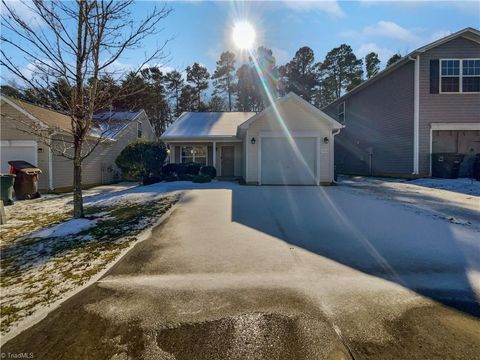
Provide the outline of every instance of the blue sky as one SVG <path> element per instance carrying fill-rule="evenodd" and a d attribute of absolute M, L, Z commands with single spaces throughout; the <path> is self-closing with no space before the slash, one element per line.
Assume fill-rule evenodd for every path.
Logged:
<path fill-rule="evenodd" d="M 282 64 L 289 60 L 300 47 L 309 46 L 314 50 L 317 61 L 321 61 L 329 50 L 343 43 L 351 45 L 357 56 L 362 57 L 370 51 L 377 51 L 383 61 L 396 52 L 404 54 L 435 39 L 468 26 L 479 27 L 480 21 L 480 3 L 476 1 L 449 2 L 445 1 L 319 1 L 313 2 L 291 1 L 263 1 L 259 2 L 243 1 L 199 1 L 167 2 L 173 11 L 162 24 L 165 29 L 158 37 L 150 39 L 144 43 L 144 48 L 128 53 L 118 61 L 117 66 L 127 68 L 136 64 L 145 52 L 168 38 L 172 38 L 167 48 L 169 55 L 163 66 L 180 70 L 196 61 L 206 66 L 211 73 L 220 54 L 223 50 L 235 50 L 231 40 L 231 28 L 236 21 L 246 20 L 252 23 L 258 34 L 257 45 L 262 45 L 272 48 L 278 63 Z M 142 1 L 135 4 L 133 10 L 135 16 L 140 17 L 148 12 L 156 3 L 152 1 Z M 28 63 L 16 54 L 8 53 L 27 69 Z"/>

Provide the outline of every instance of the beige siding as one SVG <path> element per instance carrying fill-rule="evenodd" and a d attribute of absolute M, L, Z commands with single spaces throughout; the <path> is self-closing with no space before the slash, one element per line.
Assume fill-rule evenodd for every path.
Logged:
<path fill-rule="evenodd" d="M 430 60 L 461 58 L 480 58 L 480 44 L 464 38 L 457 38 L 433 49 L 420 56 L 420 87 L 419 92 L 420 110 L 419 133 L 419 169 L 420 175 L 428 176 L 430 168 L 430 133 L 431 123 L 480 123 L 480 93 L 430 94 Z"/>
<path fill-rule="evenodd" d="M 137 122 L 135 121 L 129 124 L 117 137 L 115 141 L 102 143 L 84 160 L 82 168 L 82 181 L 84 186 L 89 186 L 110 183 L 121 179 L 121 172 L 115 164 L 116 158 L 127 145 L 138 140 L 137 135 Z M 54 156 L 54 161 L 53 165 L 54 171 L 54 188 L 58 190 L 69 190 L 73 185 L 73 162 L 61 156 Z M 148 123 L 149 120 L 144 116 L 140 116 L 137 120 L 143 123 L 142 140 L 154 141 L 156 137 L 151 127 Z"/>
<path fill-rule="evenodd" d="M 331 158 L 333 140 L 330 129 L 318 116 L 306 110 L 292 99 L 289 99 L 279 106 L 277 106 L 280 118 L 272 111 L 268 111 L 264 113 L 250 125 L 247 132 L 245 141 L 246 147 L 246 166 L 247 170 L 246 179 L 247 183 L 257 184 L 259 181 L 258 164 L 259 160 L 259 144 L 258 140 L 262 132 L 285 132 L 285 127 L 294 137 L 296 132 L 306 132 L 313 137 L 318 137 L 323 141 L 320 141 L 320 183 L 330 183 L 333 179 L 333 162 Z M 325 144 L 322 139 L 325 137 L 329 137 L 329 143 Z M 252 136 L 258 141 L 254 144 L 250 143 Z"/>
<path fill-rule="evenodd" d="M 0 128 L 1 140 L 29 140 L 37 142 L 37 157 L 38 163 L 33 165 L 37 166 L 42 170 L 42 174 L 39 177 L 39 190 L 46 191 L 49 187 L 49 173 L 48 162 L 49 150 L 47 145 L 43 140 L 42 136 L 38 136 L 34 134 L 27 124 L 31 124 L 32 120 L 25 115 L 14 108 L 3 100 L 1 102 L 1 111 Z"/>

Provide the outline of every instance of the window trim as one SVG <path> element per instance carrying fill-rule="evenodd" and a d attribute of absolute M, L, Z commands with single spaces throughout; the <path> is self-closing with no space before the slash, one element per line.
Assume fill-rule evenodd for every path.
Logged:
<path fill-rule="evenodd" d="M 476 94 L 480 93 L 480 91 L 474 91 L 464 92 L 463 89 L 463 60 L 476 60 L 480 61 L 480 58 L 443 58 L 439 60 L 439 94 Z M 459 77 L 459 92 L 446 92 L 442 91 L 442 77 Z M 442 75 L 442 61 L 448 61 L 451 60 L 459 61 L 459 76 L 453 75 Z M 480 77 L 480 75 L 468 75 L 464 77 Z"/>
<path fill-rule="evenodd" d="M 137 124 L 137 139 L 141 139 L 143 136 L 143 126 L 142 122 L 138 121 Z"/>
<path fill-rule="evenodd" d="M 343 125 L 346 123 L 346 110 L 345 101 L 344 101 L 339 104 L 338 103 L 337 112 L 337 117 L 340 123 Z M 340 115 L 342 115 L 343 113 L 343 121 L 340 121 Z M 340 106 L 342 110 L 342 111 L 339 110 Z"/>
<path fill-rule="evenodd" d="M 183 148 L 186 147 L 199 148 L 203 148 L 204 152 L 205 152 L 205 156 L 198 156 L 202 158 L 204 157 L 205 159 L 205 165 L 208 165 L 208 150 L 207 145 L 181 145 L 180 148 L 180 163 L 184 163 L 183 159 L 185 158 L 185 157 L 183 153 Z M 195 163 L 196 163 L 195 158 L 195 150 L 192 155 L 187 157 L 192 158 L 192 162 Z"/>

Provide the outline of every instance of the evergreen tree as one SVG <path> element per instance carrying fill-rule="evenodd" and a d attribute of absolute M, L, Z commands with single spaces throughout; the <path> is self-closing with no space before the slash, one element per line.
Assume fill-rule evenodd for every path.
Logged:
<path fill-rule="evenodd" d="M 217 62 L 217 66 L 213 75 L 212 74 L 213 84 L 215 89 L 214 94 L 226 94 L 228 97 L 228 107 L 229 111 L 232 111 L 232 96 L 235 89 L 235 55 L 228 51 L 221 53 L 220 58 Z"/>
<path fill-rule="evenodd" d="M 191 85 L 187 84 L 181 90 L 179 101 L 179 113 L 191 111 L 195 111 L 195 106 L 194 104 L 196 96 L 195 95 L 195 90 Z"/>
<path fill-rule="evenodd" d="M 333 96 L 337 98 L 341 96 L 343 92 L 350 90 L 361 83 L 363 72 L 361 59 L 357 59 L 350 46 L 342 43 L 339 47 L 335 48 L 328 52 L 321 67 L 321 71 L 324 72 L 323 87 L 325 92 L 332 92 L 332 94 L 328 94 L 329 97 Z"/>
<path fill-rule="evenodd" d="M 255 107 L 255 94 L 254 79 L 253 74 L 255 70 L 254 70 L 250 64 L 243 64 L 236 72 L 238 80 L 236 88 L 237 100 L 236 107 L 238 111 L 254 111 Z"/>
<path fill-rule="evenodd" d="M 314 51 L 308 47 L 301 47 L 295 54 L 292 60 L 286 64 L 280 67 L 279 71 L 282 79 L 282 92 L 285 93 L 292 91 L 311 103 L 315 87 L 317 84 L 317 74 L 315 70 L 314 57 Z"/>
<path fill-rule="evenodd" d="M 211 97 L 211 98 L 208 105 L 208 111 L 215 112 L 221 112 L 225 110 L 225 103 L 224 98 L 221 97 L 217 95 L 215 95 Z"/>
<path fill-rule="evenodd" d="M 186 69 L 187 77 L 187 81 L 193 85 L 192 87 L 196 101 L 196 110 L 200 111 L 204 105 L 202 104 L 201 97 L 201 92 L 207 89 L 209 84 L 208 81 L 210 75 L 206 67 L 204 67 L 195 62 L 192 66 L 188 66 Z"/>
<path fill-rule="evenodd" d="M 174 100 L 174 117 L 178 117 L 180 114 L 180 106 L 179 106 L 181 91 L 184 85 L 184 81 L 180 72 L 174 70 L 166 74 L 165 78 L 167 90 L 168 90 L 169 98 Z"/>
<path fill-rule="evenodd" d="M 378 57 L 378 54 L 374 52 L 369 52 L 365 57 L 365 61 L 366 73 L 367 79 L 368 79 L 377 74 L 380 69 L 380 61 Z"/>
<path fill-rule="evenodd" d="M 386 69 L 387 68 L 395 63 L 401 59 L 403 57 L 399 53 L 392 55 L 388 60 L 386 65 Z"/>

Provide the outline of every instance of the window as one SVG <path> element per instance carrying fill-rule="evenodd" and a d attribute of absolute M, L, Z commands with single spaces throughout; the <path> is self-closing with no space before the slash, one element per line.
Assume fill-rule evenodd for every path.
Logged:
<path fill-rule="evenodd" d="M 207 150 L 206 146 L 182 146 L 181 151 L 181 162 L 184 163 L 190 163 L 192 162 L 204 165 L 208 164 L 207 163 Z"/>
<path fill-rule="evenodd" d="M 337 113 L 338 117 L 338 121 L 342 124 L 346 123 L 345 122 L 345 102 L 343 102 L 338 105 L 338 111 Z"/>
<path fill-rule="evenodd" d="M 480 92 L 480 59 L 467 59 L 462 61 L 462 92 Z"/>
<path fill-rule="evenodd" d="M 442 93 L 480 92 L 480 59 L 441 59 L 440 76 L 440 88 Z"/>
<path fill-rule="evenodd" d="M 139 122 L 137 124 L 137 138 L 142 138 L 142 124 L 143 123 Z"/>

